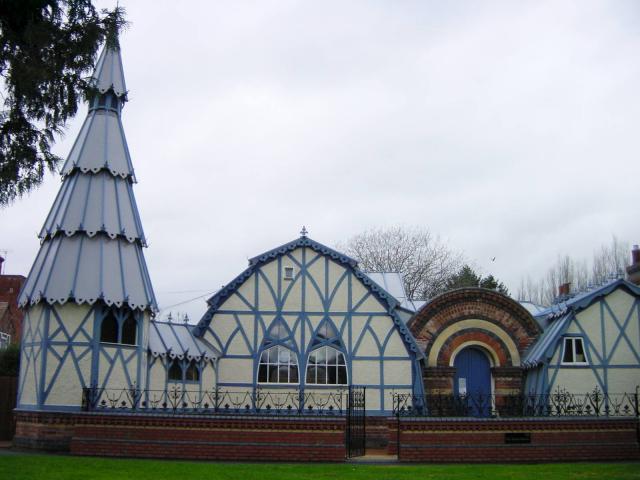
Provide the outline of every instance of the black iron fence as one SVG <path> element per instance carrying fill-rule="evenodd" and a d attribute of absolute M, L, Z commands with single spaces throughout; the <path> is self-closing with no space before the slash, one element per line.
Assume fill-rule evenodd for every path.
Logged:
<path fill-rule="evenodd" d="M 634 393 L 608 393 L 597 389 L 588 393 L 572 393 L 559 389 L 549 394 L 474 394 L 456 395 L 436 394 L 418 395 L 399 393 L 393 395 L 393 414 L 398 416 L 451 417 L 568 417 L 576 416 L 615 417 L 640 417 L 639 390 L 637 386 Z"/>
<path fill-rule="evenodd" d="M 260 389 L 241 391 L 235 391 L 217 388 L 212 390 L 191 390 L 177 385 L 166 390 L 154 390 L 133 388 L 125 389 L 109 389 L 93 387 L 83 389 L 82 411 L 99 412 L 136 412 L 182 414 L 249 414 L 272 415 L 343 415 L 347 412 L 349 391 L 345 389 L 326 391 L 306 391 L 288 390 L 284 391 Z"/>

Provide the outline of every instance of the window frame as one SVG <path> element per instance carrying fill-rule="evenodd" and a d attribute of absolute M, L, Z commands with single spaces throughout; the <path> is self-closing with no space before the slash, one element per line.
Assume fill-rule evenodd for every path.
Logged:
<path fill-rule="evenodd" d="M 297 353 L 293 349 L 281 344 L 276 344 L 263 349 L 260 353 L 256 372 L 256 385 L 275 386 L 284 386 L 301 385 L 300 376 L 300 366 Z M 291 370 L 292 366 L 295 366 L 297 370 L 297 381 L 280 382 L 280 368 L 286 366 L 287 368 L 287 378 L 291 379 Z M 269 373 L 270 367 L 275 367 L 278 374 L 278 381 L 276 382 L 269 381 Z M 281 362 L 279 349 L 286 350 L 289 354 L 289 360 L 286 364 Z M 268 351 L 276 349 L 276 362 L 274 363 L 270 361 Z M 266 381 L 261 381 L 260 376 L 261 370 L 264 365 L 266 368 Z M 263 363 L 263 356 L 266 354 L 267 361 Z"/>
<path fill-rule="evenodd" d="M 294 266 L 290 265 L 287 265 L 283 267 L 283 279 L 291 281 L 294 280 L 295 276 L 295 270 Z M 290 275 L 287 274 L 290 273 Z"/>
<path fill-rule="evenodd" d="M 333 346 L 325 344 L 321 344 L 321 345 L 309 351 L 305 371 L 305 385 L 315 387 L 343 387 L 349 385 L 349 374 L 347 366 L 347 357 L 344 351 Z M 317 383 L 318 374 L 316 369 L 316 382 L 309 382 L 309 370 L 312 366 L 325 368 L 325 383 Z M 310 361 L 311 355 L 323 349 L 325 350 L 324 359 L 324 364 L 315 363 L 312 365 Z M 327 348 L 336 352 L 336 359 L 335 364 L 331 365 L 328 364 L 328 356 L 326 353 Z M 336 383 L 329 383 L 329 368 L 335 368 L 335 373 Z M 345 383 L 339 383 L 340 375 L 340 367 L 344 367 L 344 373 Z M 343 363 L 340 363 L 340 357 L 342 357 Z"/>
<path fill-rule="evenodd" d="M 193 359 L 191 360 L 174 358 L 167 369 L 167 382 L 170 383 L 195 384 L 200 384 L 202 376 L 202 369 L 199 361 Z M 191 380 L 187 379 L 187 372 L 191 365 L 196 369 L 198 380 Z M 171 378 L 171 369 L 177 365 L 180 369 L 180 379 L 175 378 Z"/>
<path fill-rule="evenodd" d="M 139 312 L 138 312 L 128 307 L 124 306 L 119 308 L 111 307 L 107 308 L 101 312 L 101 316 L 99 324 L 99 343 L 105 345 L 135 348 L 139 348 L 140 323 Z M 110 316 L 112 316 L 116 323 L 117 327 L 116 342 L 102 340 L 103 332 L 103 327 L 105 320 Z M 123 340 L 124 326 L 130 319 L 133 323 L 135 328 L 134 333 L 135 343 L 124 343 Z"/>
<path fill-rule="evenodd" d="M 563 346 L 561 355 L 561 365 L 570 366 L 588 366 L 589 362 L 585 346 L 584 338 L 580 336 L 564 336 L 563 339 Z M 577 361 L 577 350 L 576 346 L 579 342 L 582 348 L 582 354 L 584 357 L 584 361 Z M 565 361 L 565 357 L 567 352 L 568 345 L 570 345 L 571 351 L 571 361 Z"/>

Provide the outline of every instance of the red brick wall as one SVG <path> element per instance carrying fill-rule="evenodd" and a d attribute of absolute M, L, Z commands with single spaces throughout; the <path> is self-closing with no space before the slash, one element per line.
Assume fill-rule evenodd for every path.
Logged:
<path fill-rule="evenodd" d="M 638 419 L 549 419 L 505 420 L 405 419 L 400 421 L 400 460 L 404 462 L 431 462 L 435 463 L 458 462 L 541 462 L 595 460 L 640 460 L 640 445 L 638 441 Z M 388 419 L 389 442 L 388 453 L 397 454 L 398 427 L 396 419 Z M 509 432 L 525 432 L 531 435 L 531 444 L 505 444 L 505 434 Z"/>
<path fill-rule="evenodd" d="M 48 413 L 26 414 L 19 411 L 17 432 L 13 442 L 18 446 L 60 450 L 66 443 L 66 450 L 77 455 L 164 458 L 268 461 L 317 461 L 330 462 L 343 461 L 345 456 L 345 421 L 344 417 L 328 418 L 202 417 L 118 414 L 98 414 L 80 413 L 74 414 Z"/>
<path fill-rule="evenodd" d="M 8 310 L 6 316 L 0 319 L 0 331 L 10 334 L 12 343 L 19 343 L 21 338 L 23 318 L 23 312 L 17 307 L 17 299 L 21 288 L 26 279 L 23 275 L 0 275 L 0 302 L 8 302 Z"/>

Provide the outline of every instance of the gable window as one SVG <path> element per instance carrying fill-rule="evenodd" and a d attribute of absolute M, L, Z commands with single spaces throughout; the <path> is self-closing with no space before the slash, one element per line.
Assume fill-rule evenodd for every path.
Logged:
<path fill-rule="evenodd" d="M 100 326 L 100 342 L 118 344 L 133 345 L 137 345 L 137 320 L 134 312 L 126 307 L 121 308 L 110 308 L 105 311 Z"/>
<path fill-rule="evenodd" d="M 345 358 L 343 353 L 333 347 L 325 346 L 312 351 L 309 356 L 306 373 L 306 383 L 320 385 L 347 385 L 347 374 Z"/>
<path fill-rule="evenodd" d="M 284 279 L 287 280 L 293 280 L 294 276 L 294 267 L 290 266 L 285 266 L 284 269 Z"/>
<path fill-rule="evenodd" d="M 258 372 L 258 383 L 277 383 L 281 384 L 292 383 L 299 383 L 299 379 L 297 358 L 295 353 L 285 347 L 278 345 L 263 351 L 260 357 Z"/>
<path fill-rule="evenodd" d="M 587 364 L 583 340 L 581 337 L 566 337 L 564 339 L 562 360 L 562 364 L 585 365 Z"/>

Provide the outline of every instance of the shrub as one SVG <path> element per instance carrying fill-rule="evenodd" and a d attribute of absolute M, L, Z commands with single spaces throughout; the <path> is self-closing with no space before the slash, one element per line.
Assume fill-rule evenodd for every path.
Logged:
<path fill-rule="evenodd" d="M 18 376 L 19 369 L 20 349 L 18 344 L 13 344 L 5 349 L 0 349 L 0 376 L 10 376 L 14 377 Z"/>

